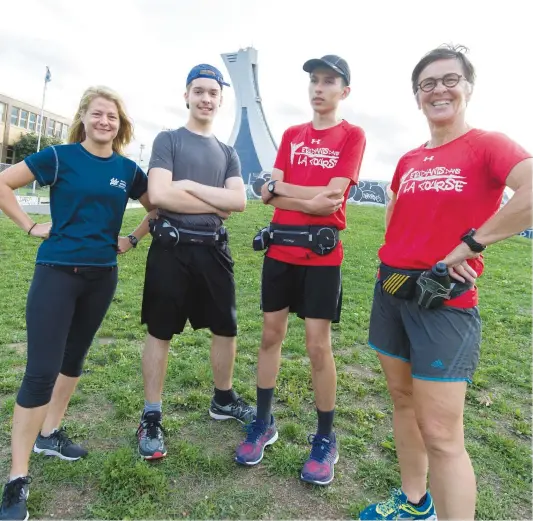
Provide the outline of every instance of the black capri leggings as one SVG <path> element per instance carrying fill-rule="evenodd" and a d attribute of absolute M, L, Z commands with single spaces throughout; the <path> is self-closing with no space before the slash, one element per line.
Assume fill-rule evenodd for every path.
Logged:
<path fill-rule="evenodd" d="M 37 265 L 27 299 L 26 314 L 28 348 L 26 371 L 17 398 L 17 403 L 23 408 L 32 408 L 46 405 L 50 401 L 55 383 L 59 373 L 69 377 L 79 377 L 88 350 L 113 298 L 118 280 L 118 272 L 117 267 L 95 271 L 82 271 L 75 273 L 73 268 Z"/>

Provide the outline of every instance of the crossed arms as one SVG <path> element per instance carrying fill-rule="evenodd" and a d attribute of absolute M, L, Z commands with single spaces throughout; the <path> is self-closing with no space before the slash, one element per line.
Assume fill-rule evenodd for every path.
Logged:
<path fill-rule="evenodd" d="M 333 177 L 327 186 L 302 186 L 284 182 L 283 179 L 284 174 L 280 169 L 274 168 L 272 174 L 272 180 L 276 180 L 275 191 L 275 197 L 268 192 L 268 183 L 264 184 L 261 191 L 262 197 L 264 204 L 270 204 L 279 209 L 298 211 L 313 215 L 329 215 L 335 212 L 342 206 L 344 198 L 343 197 L 350 183 L 350 179 L 343 177 Z"/>
<path fill-rule="evenodd" d="M 150 201 L 153 205 L 166 210 L 186 214 L 216 214 L 225 220 L 231 212 L 243 212 L 246 205 L 246 197 L 244 184 L 241 177 L 231 177 L 226 180 L 224 189 L 201 184 L 191 180 L 172 181 L 172 172 L 163 168 L 151 168 L 148 179 L 148 192 Z"/>

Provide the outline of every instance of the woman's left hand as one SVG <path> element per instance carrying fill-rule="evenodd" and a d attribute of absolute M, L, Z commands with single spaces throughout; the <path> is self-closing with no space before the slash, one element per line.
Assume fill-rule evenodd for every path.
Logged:
<path fill-rule="evenodd" d="M 462 242 L 450 253 L 441 261 L 447 265 L 450 276 L 456 280 L 463 282 L 467 281 L 471 283 L 475 283 L 477 276 L 477 274 L 473 268 L 468 264 L 467 259 L 471 259 L 479 257 L 480 253 L 473 252 L 466 243 Z"/>
<path fill-rule="evenodd" d="M 128 237 L 120 237 L 118 238 L 117 249 L 117 253 L 119 254 L 123 254 L 130 250 L 132 247 L 132 245 Z"/>

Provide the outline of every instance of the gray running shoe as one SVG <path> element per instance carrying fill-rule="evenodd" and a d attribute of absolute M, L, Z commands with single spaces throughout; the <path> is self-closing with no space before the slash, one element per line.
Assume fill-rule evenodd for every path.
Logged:
<path fill-rule="evenodd" d="M 138 449 L 141 456 L 147 460 L 159 459 L 165 457 L 167 454 L 167 450 L 164 443 L 163 435 L 164 431 L 161 424 L 162 416 L 161 412 L 156 411 L 152 411 L 142 415 L 137 432 L 138 441 L 139 445 Z"/>
<path fill-rule="evenodd" d="M 213 397 L 208 414 L 215 420 L 223 420 L 234 419 L 242 423 L 247 423 L 251 422 L 256 412 L 255 408 L 249 405 L 239 396 L 234 402 L 224 406 L 218 404 Z"/>
<path fill-rule="evenodd" d="M 68 461 L 75 461 L 88 455 L 88 451 L 80 446 L 72 442 L 72 441 L 68 436 L 65 428 L 53 431 L 47 438 L 39 434 L 34 445 L 33 450 L 36 453 L 40 453 L 49 456 L 55 456 Z"/>
<path fill-rule="evenodd" d="M 27 500 L 29 493 L 29 488 L 28 486 L 32 479 L 29 476 L 20 477 L 9 482 L 4 486 L 2 501 L 0 508 L 0 520 L 27 520 L 29 516 L 27 508 Z"/>

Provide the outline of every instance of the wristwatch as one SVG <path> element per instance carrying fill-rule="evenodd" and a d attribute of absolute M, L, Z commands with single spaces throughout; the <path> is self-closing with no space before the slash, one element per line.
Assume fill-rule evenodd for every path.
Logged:
<path fill-rule="evenodd" d="M 471 228 L 462 238 L 461 236 L 461 241 L 465 242 L 474 253 L 480 253 L 486 249 L 486 246 L 479 243 L 473 237 L 477 229 Z"/>
<path fill-rule="evenodd" d="M 270 194 L 275 195 L 275 185 L 277 181 L 278 180 L 272 180 L 268 182 L 267 188 Z"/>
<path fill-rule="evenodd" d="M 136 237 L 132 234 L 131 234 L 127 236 L 132 246 L 135 248 L 137 247 L 138 241 L 137 237 Z"/>

